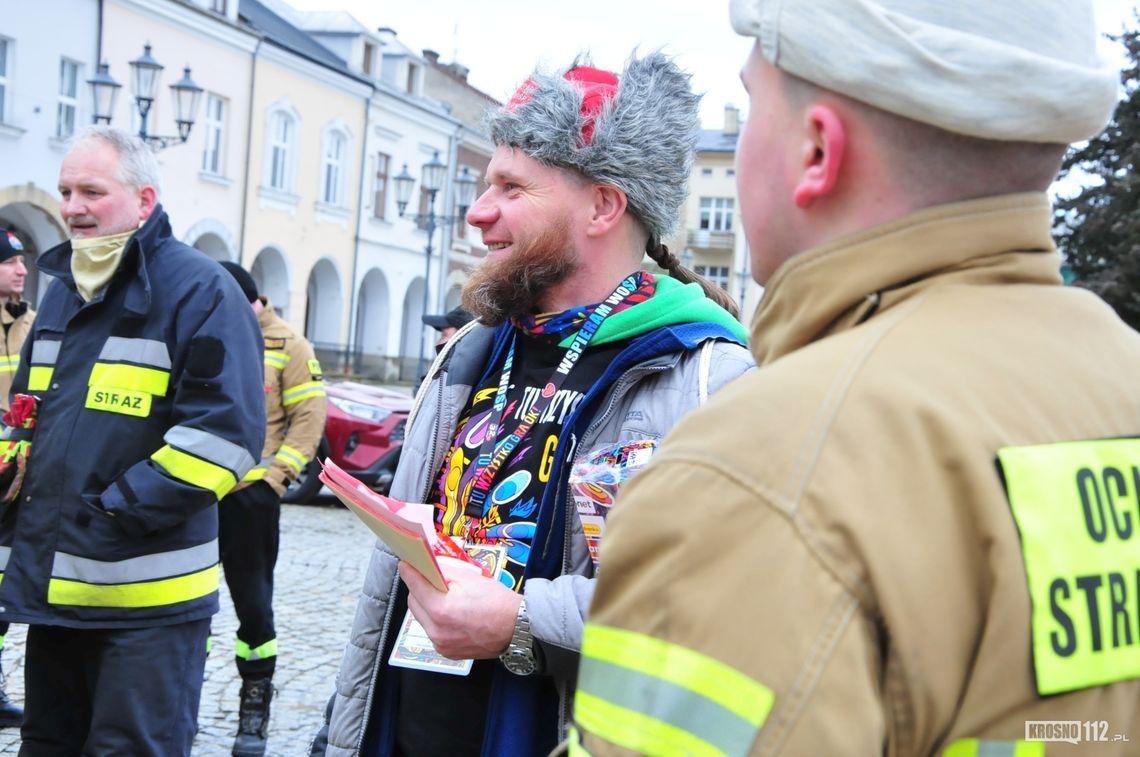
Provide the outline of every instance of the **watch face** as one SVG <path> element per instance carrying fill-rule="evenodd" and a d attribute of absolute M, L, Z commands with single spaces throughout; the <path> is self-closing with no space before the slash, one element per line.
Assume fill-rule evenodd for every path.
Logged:
<path fill-rule="evenodd" d="M 528 675 L 534 672 L 536 668 L 536 662 L 532 655 L 520 650 L 509 652 L 501 658 L 505 668 L 510 672 L 519 675 Z"/>

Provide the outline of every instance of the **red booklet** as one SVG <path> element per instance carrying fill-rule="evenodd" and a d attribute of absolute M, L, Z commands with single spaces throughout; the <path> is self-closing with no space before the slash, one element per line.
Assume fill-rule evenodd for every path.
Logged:
<path fill-rule="evenodd" d="M 487 570 L 445 535 L 436 531 L 434 524 L 434 509 L 431 505 L 403 502 L 377 493 L 346 472 L 329 459 L 321 462 L 322 468 L 319 479 L 402 560 L 412 565 L 440 591 L 448 591 L 443 570 L 475 569 L 487 576 Z"/>

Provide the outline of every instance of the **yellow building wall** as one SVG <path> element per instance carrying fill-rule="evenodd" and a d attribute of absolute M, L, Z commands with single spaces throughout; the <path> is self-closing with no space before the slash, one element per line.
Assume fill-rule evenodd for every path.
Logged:
<path fill-rule="evenodd" d="M 337 342 L 346 343 L 352 290 L 352 268 L 360 178 L 360 153 L 365 134 L 366 97 L 329 85 L 323 69 L 310 76 L 296 67 L 259 57 L 256 66 L 250 139 L 251 170 L 246 193 L 248 212 L 243 245 L 242 265 L 249 268 L 260 251 L 272 247 L 284 255 L 288 274 L 288 301 L 273 301 L 288 322 L 304 334 L 307 291 L 312 268 L 323 258 L 332 262 L 336 270 L 341 300 Z M 268 117 L 275 106 L 285 106 L 297 115 L 296 153 L 291 193 L 296 197 L 296 203 L 281 202 L 277 193 L 266 190 L 268 154 Z M 331 214 L 319 208 L 325 127 L 334 122 L 344 126 L 350 137 L 343 163 L 343 207 Z"/>

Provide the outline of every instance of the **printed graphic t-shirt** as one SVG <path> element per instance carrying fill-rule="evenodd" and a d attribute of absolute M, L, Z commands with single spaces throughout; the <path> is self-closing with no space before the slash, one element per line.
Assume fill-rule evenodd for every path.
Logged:
<path fill-rule="evenodd" d="M 474 465 L 489 421 L 501 375 L 502 361 L 477 388 L 462 415 L 439 477 L 437 524 L 445 533 L 505 547 L 506 562 L 499 579 L 512 590 L 521 591 L 523 572 L 532 547 L 539 506 L 551 476 L 554 457 L 560 446 L 574 443 L 562 435 L 564 424 L 616 356 L 629 345 L 628 339 L 588 346 L 523 441 L 498 471 L 484 504 L 484 514 L 472 531 L 472 520 L 464 516 L 467 495 L 479 467 Z M 462 677 L 401 668 L 392 670 L 400 676 L 400 691 L 396 725 L 398 754 L 457 757 L 480 754 L 495 660 L 476 660 L 469 675 Z M 537 400 L 567 348 L 557 343 L 579 323 L 584 311 L 527 322 L 518 331 L 513 371 L 497 439 L 512 433 Z M 452 728 L 431 713 L 454 712 L 464 728 Z M 652 294 L 652 277 L 644 285 Z"/>

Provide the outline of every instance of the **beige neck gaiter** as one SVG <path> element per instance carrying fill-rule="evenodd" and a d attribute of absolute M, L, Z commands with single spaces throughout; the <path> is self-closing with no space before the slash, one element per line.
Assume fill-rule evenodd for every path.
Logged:
<path fill-rule="evenodd" d="M 117 269 L 127 242 L 137 230 L 132 230 L 123 233 L 90 238 L 80 238 L 72 240 L 71 270 L 79 293 L 85 302 L 89 301 L 105 287 Z"/>

